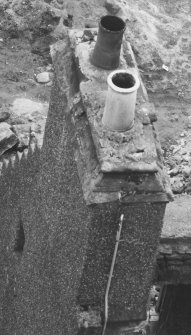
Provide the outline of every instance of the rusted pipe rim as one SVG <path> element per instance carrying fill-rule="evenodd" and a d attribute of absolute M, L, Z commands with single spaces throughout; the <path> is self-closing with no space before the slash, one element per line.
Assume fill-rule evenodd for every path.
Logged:
<path fill-rule="evenodd" d="M 115 70 L 110 73 L 107 79 L 108 86 L 112 88 L 115 91 L 121 93 L 129 93 L 133 92 L 139 88 L 140 84 L 140 82 L 138 76 L 127 70 Z"/>
<path fill-rule="evenodd" d="M 101 17 L 100 22 L 99 24 L 102 29 L 108 32 L 116 34 L 116 33 L 123 32 L 125 30 L 126 26 L 125 22 L 120 18 L 116 16 L 108 15 Z"/>

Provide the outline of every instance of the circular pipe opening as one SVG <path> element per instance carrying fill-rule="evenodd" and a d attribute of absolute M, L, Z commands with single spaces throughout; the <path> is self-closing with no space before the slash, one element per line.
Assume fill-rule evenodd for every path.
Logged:
<path fill-rule="evenodd" d="M 131 74 L 127 73 L 117 73 L 112 76 L 112 83 L 116 86 L 120 88 L 127 89 L 131 88 L 135 85 L 135 81 L 134 77 Z"/>
<path fill-rule="evenodd" d="M 135 74 L 131 73 L 131 71 L 125 70 L 116 70 L 112 72 L 111 72 L 108 77 L 107 80 L 108 86 L 113 90 L 120 93 L 124 93 L 124 94 L 133 92 L 139 89 L 140 83 L 138 76 Z"/>
<path fill-rule="evenodd" d="M 100 23 L 102 27 L 109 31 L 114 32 L 119 32 L 125 29 L 125 22 L 120 18 L 115 16 L 107 15 L 102 17 Z"/>

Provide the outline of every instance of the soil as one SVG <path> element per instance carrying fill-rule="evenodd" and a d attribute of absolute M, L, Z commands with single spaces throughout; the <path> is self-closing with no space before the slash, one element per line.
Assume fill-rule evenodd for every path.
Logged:
<path fill-rule="evenodd" d="M 191 167 L 191 149 L 189 145 L 191 137 L 191 98 L 191 27 L 191 5 L 190 0 L 175 1 L 171 0 L 152 0 L 148 1 L 142 0 L 90 0 L 86 1 L 80 0 L 0 0 L 0 116 L 5 113 L 10 113 L 10 117 L 6 121 L 12 126 L 13 131 L 20 132 L 20 137 L 24 138 L 16 149 L 21 151 L 28 146 L 27 133 L 31 128 L 42 146 L 42 141 L 50 94 L 53 72 L 50 56 L 50 45 L 66 36 L 66 29 L 70 28 L 91 27 L 96 27 L 99 17 L 107 13 L 115 14 L 125 19 L 127 27 L 125 36 L 130 42 L 134 51 L 143 81 L 148 91 L 150 100 L 155 104 L 158 121 L 158 127 L 165 160 L 174 193 L 191 193 L 191 180 L 188 173 L 184 172 L 185 168 Z M 50 81 L 43 84 L 37 82 L 36 77 L 41 72 L 48 72 L 50 76 Z M 30 99 L 32 112 L 26 113 L 26 107 Z M 12 155 L 14 151 L 8 151 L 0 159 Z M 20 112 L 13 106 L 18 106 L 18 98 L 20 105 Z M 40 108 L 33 105 L 33 103 L 41 103 Z"/>

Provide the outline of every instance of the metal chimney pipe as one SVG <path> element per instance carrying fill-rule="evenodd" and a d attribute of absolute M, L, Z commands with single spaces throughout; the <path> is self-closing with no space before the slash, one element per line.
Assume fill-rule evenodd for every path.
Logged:
<path fill-rule="evenodd" d="M 97 41 L 91 57 L 91 63 L 96 66 L 105 69 L 114 69 L 119 66 L 120 58 L 120 53 L 123 35 L 126 26 L 124 21 L 120 18 L 115 16 L 107 15 L 102 17 L 99 23 L 99 27 Z"/>

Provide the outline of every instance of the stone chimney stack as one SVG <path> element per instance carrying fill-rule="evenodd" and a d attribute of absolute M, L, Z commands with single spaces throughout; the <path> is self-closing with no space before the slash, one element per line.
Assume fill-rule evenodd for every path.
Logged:
<path fill-rule="evenodd" d="M 105 297 L 116 244 L 116 236 L 118 229 L 121 215 L 123 215 L 123 220 L 120 238 L 109 290 L 108 301 L 108 326 L 114 327 L 114 324 L 138 325 L 141 321 L 146 319 L 146 308 L 154 270 L 156 253 L 160 237 L 166 205 L 170 197 L 170 193 L 167 180 L 162 165 L 161 150 L 153 120 L 155 120 L 153 106 L 149 101 L 142 82 L 138 90 L 135 114 L 134 125 L 130 130 L 122 132 L 112 131 L 103 125 L 102 119 L 107 95 L 107 78 L 111 71 L 101 69 L 92 65 L 90 61 L 96 35 L 96 30 L 87 30 L 80 32 L 76 30 L 70 33 L 71 42 L 74 52 L 78 75 L 81 101 L 75 105 L 71 114 L 76 139 L 75 158 L 85 203 L 91 214 L 91 220 L 87 224 L 89 228 L 89 235 L 84 266 L 78 294 L 78 305 L 83 306 L 96 306 L 101 310 L 104 320 L 105 314 Z M 140 77 L 137 68 L 130 45 L 124 40 L 119 69 L 130 71 L 134 77 Z"/>
<path fill-rule="evenodd" d="M 130 329 L 137 327 L 146 319 L 147 302 L 155 264 L 155 258 L 163 222 L 166 204 L 169 199 L 166 178 L 163 170 L 160 147 L 152 118 L 153 112 L 142 84 L 138 90 L 134 124 L 130 130 L 123 132 L 111 131 L 103 125 L 102 120 L 107 91 L 107 78 L 110 71 L 95 67 L 90 61 L 90 56 L 95 44 L 96 30 L 86 29 L 85 31 L 71 30 L 69 40 L 59 41 L 51 50 L 55 71 L 55 81 L 53 86 L 42 151 L 40 171 L 35 182 L 32 211 L 29 219 L 27 210 L 23 218 L 25 234 L 25 243 L 19 275 L 17 306 L 18 334 L 64 335 L 85 334 L 100 334 L 104 332 L 109 334 L 121 324 Z M 130 46 L 124 42 L 119 69 L 127 69 L 139 76 Z"/>

